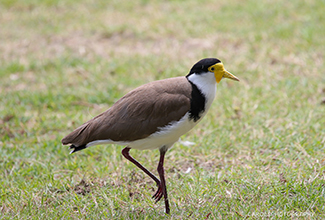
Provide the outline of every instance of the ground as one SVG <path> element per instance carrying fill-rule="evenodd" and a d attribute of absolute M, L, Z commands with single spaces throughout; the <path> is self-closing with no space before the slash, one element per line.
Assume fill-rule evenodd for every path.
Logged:
<path fill-rule="evenodd" d="M 88 219 L 231 219 L 285 218 L 320 219 L 325 217 L 325 76 L 324 72 L 325 30 L 325 2 L 314 0 L 280 1 L 241 1 L 237 0 L 169 1 L 40 0 L 13 1 L 5 0 L 0 2 L 0 156 L 0 216 L 5 219 L 37 219 L 41 218 Z M 68 147 L 61 145 L 60 140 L 74 128 L 107 109 L 127 92 L 144 83 L 170 77 L 186 75 L 193 64 L 204 57 L 216 57 L 222 60 L 227 70 L 236 75 L 241 81 L 222 80 L 218 86 L 217 97 L 205 119 L 189 133 L 181 137 L 182 141 L 191 141 L 194 145 L 179 142 L 166 154 L 166 176 L 171 208 L 171 216 L 165 216 L 163 201 L 155 204 L 151 197 L 156 189 L 154 182 L 121 156 L 122 146 L 110 145 L 98 146 L 70 155 Z M 159 151 L 131 151 L 129 152 L 149 169 L 156 173 Z"/>

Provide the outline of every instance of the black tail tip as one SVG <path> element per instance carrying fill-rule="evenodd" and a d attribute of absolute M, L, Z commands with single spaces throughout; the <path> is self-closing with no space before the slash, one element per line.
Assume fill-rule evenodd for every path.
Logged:
<path fill-rule="evenodd" d="M 73 150 L 70 151 L 70 154 L 72 154 L 78 151 L 82 150 L 86 148 L 86 145 L 76 146 L 72 144 L 72 146 L 71 144 L 69 148 Z"/>

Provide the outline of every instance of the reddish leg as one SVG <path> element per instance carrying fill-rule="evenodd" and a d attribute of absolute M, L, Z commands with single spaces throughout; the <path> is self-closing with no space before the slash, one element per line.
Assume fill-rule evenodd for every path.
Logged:
<path fill-rule="evenodd" d="M 165 149 L 160 149 L 160 158 L 159 163 L 157 169 L 158 172 L 160 177 L 160 183 L 161 195 L 159 195 L 158 202 L 161 199 L 162 195 L 164 196 L 165 206 L 166 213 L 169 214 L 170 212 L 168 197 L 167 191 L 165 178 L 164 175 L 164 166 L 163 168 L 164 162 L 164 158 L 166 151 Z M 156 201 L 157 203 L 157 200 Z"/>
<path fill-rule="evenodd" d="M 155 176 L 148 170 L 144 167 L 136 160 L 132 157 L 131 157 L 129 153 L 130 149 L 131 148 L 127 147 L 122 150 L 122 154 L 123 156 L 134 164 L 148 175 L 155 181 L 158 187 L 160 186 L 160 180 Z"/>
<path fill-rule="evenodd" d="M 127 147 L 122 150 L 122 154 L 123 156 L 134 164 L 143 171 L 155 181 L 158 187 L 157 191 L 156 192 L 153 196 L 152 198 L 154 198 L 156 203 L 164 196 L 165 200 L 165 204 L 166 212 L 168 215 L 170 211 L 169 204 L 167 194 L 166 185 L 164 175 L 164 171 L 163 164 L 164 160 L 165 150 L 161 150 L 160 153 L 160 160 L 157 168 L 161 181 L 148 170 L 132 157 L 131 157 L 129 153 L 130 149 L 131 148 Z"/>

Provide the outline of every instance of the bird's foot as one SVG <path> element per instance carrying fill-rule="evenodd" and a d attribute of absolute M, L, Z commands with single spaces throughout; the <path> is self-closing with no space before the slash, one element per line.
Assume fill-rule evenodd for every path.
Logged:
<path fill-rule="evenodd" d="M 163 195 L 161 184 L 160 185 L 159 183 L 158 188 L 156 192 L 152 197 L 155 201 L 156 204 L 162 197 Z"/>

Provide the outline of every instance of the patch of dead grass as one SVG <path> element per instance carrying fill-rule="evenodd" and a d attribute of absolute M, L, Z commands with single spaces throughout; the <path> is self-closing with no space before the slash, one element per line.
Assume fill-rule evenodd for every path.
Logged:
<path fill-rule="evenodd" d="M 35 36 L 29 39 L 21 39 L 14 41 L 0 42 L 0 50 L 3 61 L 9 62 L 18 60 L 21 65 L 29 65 L 31 57 L 35 59 L 40 59 L 45 60 L 65 56 L 68 52 L 77 56 L 91 59 L 95 57 L 100 57 L 110 59 L 113 55 L 118 57 L 139 55 L 142 56 L 165 56 L 171 59 L 178 59 L 179 54 L 186 54 L 187 59 L 197 59 L 197 54 L 205 51 L 216 50 L 218 45 L 222 44 L 224 51 L 231 51 L 235 49 L 237 51 L 247 50 L 246 46 L 238 41 L 229 41 L 226 36 L 214 35 L 203 38 L 189 38 L 185 40 L 181 40 L 173 37 L 165 38 L 163 37 L 155 39 L 144 39 L 133 36 L 127 33 L 115 33 L 108 37 L 100 33 L 91 35 L 81 32 L 74 32 L 49 36 Z M 225 55 L 222 51 L 218 51 L 221 57 Z"/>

